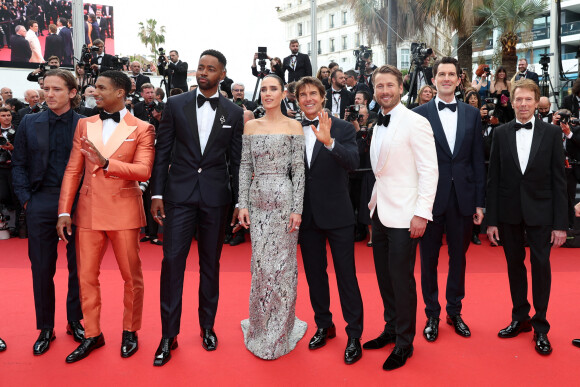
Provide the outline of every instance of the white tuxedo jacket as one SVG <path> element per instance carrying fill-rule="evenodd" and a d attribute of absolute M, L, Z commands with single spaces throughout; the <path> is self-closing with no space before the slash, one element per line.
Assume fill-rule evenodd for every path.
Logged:
<path fill-rule="evenodd" d="M 415 215 L 432 221 L 432 210 L 438 182 L 438 162 L 433 133 L 429 122 L 423 117 L 400 104 L 391 111 L 392 115 L 391 121 L 387 128 L 381 127 L 375 129 L 370 149 L 371 164 L 376 180 L 369 205 L 372 217 L 378 206 L 378 217 L 384 226 L 392 228 L 409 228 L 411 219 Z M 381 144 L 375 143 L 377 136 L 377 130 L 387 130 L 382 137 Z"/>

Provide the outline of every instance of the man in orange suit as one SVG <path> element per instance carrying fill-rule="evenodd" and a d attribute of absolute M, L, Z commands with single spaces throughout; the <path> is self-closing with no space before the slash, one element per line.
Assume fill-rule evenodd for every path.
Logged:
<path fill-rule="evenodd" d="M 65 359 L 69 364 L 87 357 L 92 350 L 103 346 L 105 342 L 100 327 L 100 316 L 101 302 L 99 276 L 100 264 L 110 239 L 124 283 L 124 307 L 121 357 L 129 357 L 138 350 L 137 331 L 141 326 L 144 290 L 139 249 L 139 229 L 146 224 L 139 181 L 147 181 L 150 176 L 154 158 L 154 127 L 134 117 L 125 107 L 124 101 L 131 88 L 131 81 L 124 73 L 117 71 L 105 71 L 97 78 L 95 96 L 97 105 L 102 111 L 99 115 L 80 120 L 75 133 L 70 158 L 64 175 L 59 203 L 59 216 L 57 231 L 62 240 L 66 240 L 65 231 L 71 234 L 71 209 L 77 190 L 79 197 L 73 222 L 77 227 L 76 240 L 78 270 L 82 309 L 85 317 L 85 338 L 76 350 Z"/>

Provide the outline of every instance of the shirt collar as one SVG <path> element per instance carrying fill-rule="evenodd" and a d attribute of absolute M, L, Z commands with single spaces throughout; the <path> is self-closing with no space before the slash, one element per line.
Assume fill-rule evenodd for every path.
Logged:
<path fill-rule="evenodd" d="M 206 98 L 212 98 L 217 97 L 219 98 L 220 93 L 218 89 L 215 94 L 209 97 Z M 199 89 L 200 88 L 196 88 L 196 97 L 197 99 L 197 95 L 203 95 Z"/>
<path fill-rule="evenodd" d="M 406 108 L 400 101 L 390 112 L 386 114 L 391 116 L 390 121 L 392 123 L 395 118 L 395 117 L 402 113 L 403 109 L 407 109 Z M 385 115 L 384 113 L 382 108 L 381 107 L 380 112 L 381 114 Z"/>
<path fill-rule="evenodd" d="M 532 124 L 532 130 L 534 129 L 535 125 L 535 118 L 533 115 L 532 118 L 529 120 L 525 122 L 522 122 L 516 118 L 516 120 L 515 118 L 516 123 L 524 124 L 528 124 L 526 123 L 531 122 Z"/>

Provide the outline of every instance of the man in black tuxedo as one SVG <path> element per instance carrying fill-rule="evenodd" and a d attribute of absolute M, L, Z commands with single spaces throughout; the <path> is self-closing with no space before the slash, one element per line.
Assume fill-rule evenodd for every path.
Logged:
<path fill-rule="evenodd" d="M 113 56 L 105 53 L 105 46 L 104 41 L 100 39 L 93 40 L 93 45 L 99 48 L 98 52 L 93 54 L 91 61 L 91 67 L 92 71 L 96 74 L 109 70 L 113 70 Z"/>
<path fill-rule="evenodd" d="M 523 79 L 530 79 L 534 81 L 538 86 L 539 84 L 539 77 L 537 73 L 527 70 L 528 64 L 527 59 L 523 58 L 518 61 L 518 74 L 516 74 L 515 80 L 517 81 Z"/>
<path fill-rule="evenodd" d="M 72 33 L 71 29 L 67 25 L 68 21 L 65 17 L 60 17 L 57 21 L 57 25 L 58 35 L 62 37 L 64 50 L 62 64 L 64 66 L 72 66 L 73 62 L 73 56 L 74 52 L 73 50 Z"/>
<path fill-rule="evenodd" d="M 40 112 L 41 108 L 39 103 L 40 99 L 38 91 L 33 89 L 28 89 L 25 93 L 24 98 L 25 102 L 29 104 L 29 105 L 17 111 L 18 119 L 19 123 L 26 115 Z"/>
<path fill-rule="evenodd" d="M 580 105 L 579 103 L 580 99 L 580 78 L 574 82 L 572 87 L 571 94 L 567 96 L 563 99 L 562 106 L 563 109 L 567 109 L 571 111 L 573 116 L 577 118 L 579 117 Z"/>
<path fill-rule="evenodd" d="M 543 122 L 552 123 L 553 113 L 551 110 L 551 104 L 548 98 L 549 97 L 541 97 L 538 104 L 538 113 L 537 115 L 538 119 L 542 120 Z"/>
<path fill-rule="evenodd" d="M 176 88 L 181 89 L 184 93 L 188 91 L 187 82 L 187 76 L 188 66 L 187 62 L 182 62 L 179 58 L 179 54 L 175 49 L 170 52 L 170 61 L 168 61 L 167 70 L 171 89 Z"/>
<path fill-rule="evenodd" d="M 11 41 L 11 62 L 20 63 L 28 63 L 32 55 L 32 51 L 29 42 L 25 38 L 26 32 L 27 32 L 25 27 L 21 25 L 15 26 L 15 32 L 16 34 L 12 36 Z"/>
<path fill-rule="evenodd" d="M 102 12 L 101 9 L 97 9 L 96 14 L 96 21 L 99 26 L 100 34 L 101 39 L 105 39 L 107 37 L 111 37 L 109 36 L 108 27 L 108 20 L 102 16 Z"/>
<path fill-rule="evenodd" d="M 232 197 L 230 186 L 230 174 L 233 178 L 233 197 L 237 202 L 238 188 L 238 173 L 241 155 L 243 124 L 243 110 L 217 92 L 219 83 L 225 76 L 226 60 L 223 54 L 215 50 L 205 50 L 200 57 L 196 75 L 198 90 L 177 95 L 169 99 L 164 110 L 158 132 L 155 161 L 151 181 L 152 204 L 151 211 L 155 219 L 164 226 L 163 260 L 161 274 L 161 301 L 162 339 L 155 355 L 154 365 L 161 366 L 171 359 L 171 350 L 176 348 L 180 325 L 184 272 L 187 258 L 196 226 L 198 233 L 198 249 L 200 270 L 199 305 L 198 311 L 203 348 L 209 351 L 216 350 L 217 338 L 213 329 L 219 296 L 219 261 L 224 239 L 226 216 Z M 237 210 L 233 216 L 237 219 Z"/>
<path fill-rule="evenodd" d="M 286 97 L 282 101 L 281 106 L 281 110 L 284 115 L 290 118 L 296 118 L 296 113 L 300 111 L 300 109 L 296 100 L 296 93 L 295 95 L 296 87 L 296 82 L 292 82 L 285 85 L 286 88 L 285 93 Z"/>
<path fill-rule="evenodd" d="M 329 109 L 334 117 L 344 119 L 344 116 L 346 108 L 354 103 L 354 97 L 346 88 L 346 78 L 342 70 L 338 69 L 332 72 L 330 78 L 331 84 L 331 88 L 326 91 L 326 99 L 325 108 Z"/>
<path fill-rule="evenodd" d="M 466 253 L 470 243 L 473 224 L 480 225 L 483 219 L 483 210 L 485 203 L 485 173 L 484 152 L 480 111 L 476 108 L 456 100 L 454 92 L 460 82 L 459 73 L 460 69 L 457 59 L 450 57 L 443 57 L 433 64 L 434 81 L 438 91 L 437 98 L 412 110 L 428 119 L 431 125 L 436 145 L 439 173 L 437 191 L 433 207 L 433 221 L 428 223 L 424 234 L 420 242 L 421 266 L 421 284 L 427 320 L 423 335 L 429 342 L 437 340 L 441 308 L 438 299 L 437 269 L 444 229 L 449 253 L 449 267 L 446 290 L 446 301 L 447 323 L 454 326 L 456 333 L 464 337 L 471 337 L 471 332 L 461 316 L 462 300 L 465 295 L 465 281 Z"/>
<path fill-rule="evenodd" d="M 511 92 L 516 119 L 495 129 L 492 144 L 487 183 L 487 233 L 490 240 L 502 240 L 507 263 L 508 275 L 513 306 L 511 323 L 497 334 L 502 338 L 511 338 L 534 329 L 535 350 L 540 354 L 547 355 L 553 351 L 547 336 L 550 326 L 546 318 L 551 285 L 550 246 L 559 247 L 565 242 L 567 225 L 566 206 L 566 184 L 561 128 L 533 118 L 540 96 L 539 88 L 533 80 L 525 79 L 515 83 Z M 525 245 L 526 239 L 530 248 L 530 260 L 532 268 L 532 290 L 535 315 L 529 319 L 530 305 L 527 299 L 528 288 L 525 261 L 526 254 Z"/>
<path fill-rule="evenodd" d="M 55 56 L 59 58 L 59 62 L 62 62 L 64 57 L 64 42 L 62 37 L 57 34 L 57 28 L 55 24 L 50 24 L 49 29 L 50 34 L 46 37 L 45 46 L 45 51 L 44 58 L 47 62 L 51 56 Z"/>
<path fill-rule="evenodd" d="M 305 76 L 312 76 L 312 68 L 310 60 L 308 54 L 299 53 L 299 44 L 298 40 L 294 39 L 290 41 L 290 46 L 291 54 L 283 59 L 282 73 L 285 75 L 287 71 L 288 73 L 287 83 L 297 81 Z"/>
<path fill-rule="evenodd" d="M 321 81 L 313 77 L 305 77 L 296 83 L 296 92 L 299 104 L 304 114 L 303 124 L 306 144 L 305 153 L 306 179 L 304 205 L 299 241 L 317 329 L 309 344 L 309 349 L 317 349 L 323 347 L 327 340 L 336 336 L 336 330 L 330 310 L 330 296 L 327 269 L 326 242 L 330 244 L 337 281 L 343 316 L 347 324 L 346 331 L 348 338 L 344 356 L 345 364 L 352 364 L 359 360 L 362 355 L 360 340 L 363 328 L 363 311 L 362 300 L 357 280 L 354 259 L 354 232 L 355 218 L 349 195 L 348 172 L 358 168 L 359 160 L 355 129 L 352 124 L 331 116 L 323 111 L 325 90 Z"/>
<path fill-rule="evenodd" d="M 131 72 L 130 77 L 134 79 L 136 84 L 136 90 L 141 91 L 141 88 L 143 84 L 151 82 L 149 77 L 142 74 L 141 73 L 141 63 L 137 61 L 135 61 L 131 63 L 129 67 Z"/>
<path fill-rule="evenodd" d="M 48 96 L 47 102 L 49 109 L 40 113 L 23 116 L 16 133 L 15 147 L 12 157 L 14 190 L 26 213 L 28 228 L 28 251 L 32 269 L 37 328 L 41 332 L 33 347 L 33 353 L 38 356 L 46 352 L 55 338 L 54 324 L 55 314 L 55 290 L 53 278 L 55 274 L 59 239 L 55 231 L 58 218 L 58 204 L 61 185 L 71 149 L 76 125 L 81 116 L 74 112 L 72 108 L 78 103 L 76 80 L 69 71 L 59 70 L 52 70 L 46 73 L 44 88 Z M 80 304 L 74 233 L 74 228 L 66 246 L 68 270 L 67 318 L 69 322 L 66 332 L 79 342 L 84 338 L 84 330 L 80 322 L 83 317 Z"/>

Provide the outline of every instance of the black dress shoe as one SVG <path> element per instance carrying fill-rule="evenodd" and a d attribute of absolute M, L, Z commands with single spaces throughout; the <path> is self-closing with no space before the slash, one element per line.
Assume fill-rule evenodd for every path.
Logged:
<path fill-rule="evenodd" d="M 388 371 L 396 369 L 402 367 L 406 363 L 407 359 L 411 357 L 413 353 L 413 346 L 407 347 L 408 348 L 398 347 L 396 345 L 392 352 L 386 360 L 383 365 L 383 369 Z"/>
<path fill-rule="evenodd" d="M 509 326 L 499 331 L 498 336 L 501 338 L 512 338 L 518 336 L 522 332 L 530 332 L 532 329 L 529 319 L 525 321 L 512 321 Z"/>
<path fill-rule="evenodd" d="M 85 338 L 81 343 L 66 359 L 66 363 L 73 363 L 81 360 L 87 357 L 92 351 L 105 345 L 105 341 L 102 332 L 98 337 Z"/>
<path fill-rule="evenodd" d="M 336 337 L 336 329 L 334 323 L 328 328 L 318 328 L 316 332 L 309 342 L 309 349 L 317 349 L 322 347 L 326 345 L 326 340 Z"/>
<path fill-rule="evenodd" d="M 362 356 L 362 350 L 359 338 L 351 338 L 349 337 L 345 351 L 344 358 L 346 364 L 353 364 L 359 360 Z"/>
<path fill-rule="evenodd" d="M 202 327 L 200 335 L 202 338 L 202 346 L 205 350 L 209 351 L 213 351 L 217 349 L 218 340 L 216 335 L 213 329 L 203 329 Z"/>
<path fill-rule="evenodd" d="M 245 238 L 244 233 L 240 232 L 237 232 L 230 241 L 229 244 L 231 246 L 236 246 L 240 244 L 245 242 Z"/>
<path fill-rule="evenodd" d="M 83 327 L 80 322 L 81 321 L 76 320 L 78 321 L 69 321 L 68 326 L 67 324 L 66 331 L 67 335 L 72 335 L 74 340 L 77 342 L 81 343 L 84 338 L 84 336 L 85 332 Z"/>
<path fill-rule="evenodd" d="M 423 333 L 423 335 L 428 342 L 433 342 L 437 339 L 438 335 L 438 330 L 440 318 L 429 317 L 426 323 Z"/>
<path fill-rule="evenodd" d="M 227 234 L 224 239 L 224 244 L 229 244 L 232 239 L 232 234 Z"/>
<path fill-rule="evenodd" d="M 144 236 L 144 237 L 140 239 L 140 242 L 147 242 L 151 240 L 152 239 L 148 236 Z"/>
<path fill-rule="evenodd" d="M 452 325 L 453 325 L 457 334 L 464 337 L 470 337 L 471 335 L 469 328 L 462 319 L 460 315 L 457 315 L 453 316 L 447 316 L 447 324 Z"/>
<path fill-rule="evenodd" d="M 178 343 L 176 338 L 173 337 L 169 338 L 162 338 L 158 348 L 155 353 L 154 366 L 162 366 L 168 362 L 171 358 L 171 350 L 178 348 Z"/>
<path fill-rule="evenodd" d="M 363 344 L 363 348 L 366 349 L 380 349 L 391 343 L 395 343 L 396 339 L 396 335 L 391 333 L 387 333 L 386 331 L 383 331 L 378 337 Z"/>
<path fill-rule="evenodd" d="M 163 242 L 157 238 L 152 238 L 150 242 L 151 244 L 160 246 L 163 245 Z"/>
<path fill-rule="evenodd" d="M 573 345 L 577 347 L 580 347 L 580 339 L 573 339 L 572 342 Z"/>
<path fill-rule="evenodd" d="M 40 333 L 38 338 L 33 347 L 33 355 L 41 355 L 45 353 L 49 348 L 51 343 L 56 337 L 53 329 L 42 329 Z"/>
<path fill-rule="evenodd" d="M 534 332 L 535 349 L 539 354 L 544 355 L 548 355 L 552 353 L 552 348 L 549 340 L 546 333 L 542 333 Z"/>
<path fill-rule="evenodd" d="M 1 352 L 5 351 L 7 347 L 6 344 L 4 340 L 0 338 L 0 352 Z"/>
<path fill-rule="evenodd" d="M 122 336 L 121 357 L 127 358 L 131 356 L 137 352 L 138 348 L 138 338 L 136 332 L 127 331 L 123 331 Z"/>
<path fill-rule="evenodd" d="M 479 238 L 478 234 L 474 234 L 476 233 L 472 234 L 472 240 L 471 238 L 472 243 L 474 243 L 476 245 L 480 245 L 482 244 L 480 239 Z"/>

